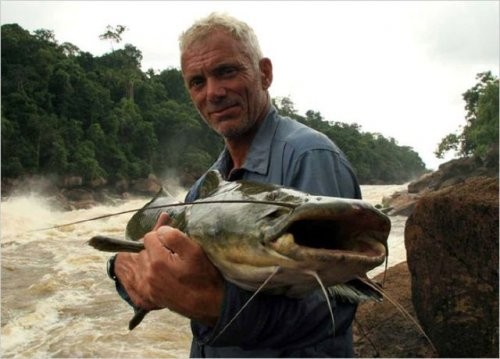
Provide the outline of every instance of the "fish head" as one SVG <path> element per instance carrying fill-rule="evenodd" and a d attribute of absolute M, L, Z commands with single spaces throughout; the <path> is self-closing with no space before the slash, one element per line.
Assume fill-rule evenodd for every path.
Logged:
<path fill-rule="evenodd" d="M 343 283 L 360 276 L 365 276 L 366 272 L 383 263 L 387 254 L 387 240 L 390 230 L 390 221 L 387 216 L 366 202 L 359 200 L 312 195 L 292 189 L 273 185 L 243 181 L 225 182 L 215 172 L 210 179 L 212 188 L 205 192 L 205 197 L 197 200 L 208 204 L 192 206 L 189 211 L 188 234 L 201 243 L 208 256 L 226 278 L 244 288 L 255 290 L 278 266 L 280 270 L 269 285 L 268 290 L 279 291 L 293 295 L 299 295 L 310 290 L 311 286 L 317 287 L 316 281 L 309 273 L 315 271 L 327 286 Z M 207 203 L 216 201 L 222 203 Z"/>

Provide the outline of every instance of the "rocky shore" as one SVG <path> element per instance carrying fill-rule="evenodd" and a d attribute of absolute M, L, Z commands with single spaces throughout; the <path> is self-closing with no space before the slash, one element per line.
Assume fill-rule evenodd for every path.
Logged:
<path fill-rule="evenodd" d="M 355 356 L 362 358 L 373 358 L 377 357 L 396 358 L 437 357 L 437 353 L 415 324 L 409 319 L 392 303 L 385 298 L 382 303 L 372 302 L 366 302 L 359 305 L 353 328 Z M 416 318 L 411 296 L 411 278 L 406 261 L 389 269 L 385 275 L 384 291 L 390 298 L 403 307 L 405 311 L 414 318 Z M 374 278 L 375 282 L 382 283 L 384 278 L 384 272 Z"/>
<path fill-rule="evenodd" d="M 498 280 L 499 264 L 498 156 L 498 152 L 485 159 L 469 158 L 454 160 L 444 164 L 435 172 L 426 175 L 409 185 L 407 191 L 397 193 L 383 200 L 387 214 L 408 216 L 405 229 L 405 245 L 407 253 L 407 261 L 389 269 L 384 287 L 385 292 L 417 319 L 434 346 L 431 346 L 412 321 L 407 319 L 387 299 L 382 303 L 362 303 L 359 308 L 354 328 L 356 354 L 360 357 L 499 357 L 499 284 Z M 383 274 L 374 279 L 381 282 Z"/>

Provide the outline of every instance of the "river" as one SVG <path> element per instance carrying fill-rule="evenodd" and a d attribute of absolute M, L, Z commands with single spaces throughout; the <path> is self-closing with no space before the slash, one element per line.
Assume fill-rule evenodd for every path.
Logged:
<path fill-rule="evenodd" d="M 105 273 L 106 261 L 110 254 L 94 250 L 85 244 L 95 233 L 122 237 L 129 215 L 122 215 L 51 230 L 33 231 L 31 230 L 140 207 L 145 203 L 147 199 L 133 199 L 111 206 L 98 206 L 91 209 L 62 212 L 51 209 L 43 198 L 32 195 L 24 197 L 12 197 L 1 202 L 1 354 L 2 358 L 78 357 L 119 357 L 123 358 L 140 357 L 188 357 L 191 338 L 189 320 L 167 310 L 150 312 L 136 329 L 129 331 L 127 327 L 132 314 L 131 308 L 116 295 L 113 285 Z M 406 217 L 391 217 L 392 228 L 389 240 L 389 267 L 406 259 L 403 236 Z M 364 199 L 374 204 L 380 204 L 382 197 L 406 188 L 405 184 L 388 186 L 362 186 Z M 382 266 L 370 272 L 371 276 L 384 270 Z"/>

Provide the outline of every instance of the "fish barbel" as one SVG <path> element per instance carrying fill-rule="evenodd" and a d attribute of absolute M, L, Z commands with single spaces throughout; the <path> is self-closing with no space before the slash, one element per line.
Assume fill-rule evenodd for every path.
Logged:
<path fill-rule="evenodd" d="M 200 187 L 199 199 L 191 203 L 174 203 L 163 191 L 132 216 L 127 225 L 124 241 L 100 236 L 93 237 L 88 243 L 97 249 L 114 252 L 121 251 L 139 251 L 144 248 L 140 239 L 153 228 L 160 213 L 167 212 L 172 220 L 170 225 L 184 232 L 201 246 L 209 259 L 219 270 L 225 279 L 246 290 L 255 291 L 266 281 L 263 292 L 298 297 L 318 288 L 317 276 L 324 285 L 338 294 L 351 287 L 350 281 L 366 277 L 366 273 L 385 261 L 387 253 L 387 240 L 391 225 L 389 218 L 370 204 L 361 200 L 312 195 L 285 187 L 242 180 L 229 182 L 223 180 L 218 171 L 210 171 L 205 177 Z"/>

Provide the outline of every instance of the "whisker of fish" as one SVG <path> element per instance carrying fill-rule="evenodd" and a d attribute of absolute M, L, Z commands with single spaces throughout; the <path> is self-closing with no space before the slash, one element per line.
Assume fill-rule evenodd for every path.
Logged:
<path fill-rule="evenodd" d="M 262 291 L 269 281 L 278 273 L 281 268 L 279 266 L 275 268 L 275 269 L 266 279 L 257 289 L 252 295 L 243 305 L 233 317 L 222 329 L 217 335 L 214 339 L 214 341 L 221 335 L 222 335 L 226 330 L 250 303 L 260 291 Z"/>
<path fill-rule="evenodd" d="M 328 307 L 332 322 L 333 330 L 333 336 L 335 336 L 335 321 L 332 308 L 331 302 L 329 298 L 329 296 L 323 283 L 321 279 L 318 274 L 314 271 L 310 270 L 306 270 L 305 273 L 310 275 L 314 277 L 316 279 L 320 286 L 325 297 Z"/>
<path fill-rule="evenodd" d="M 386 299 L 407 319 L 413 323 L 416 328 L 423 336 L 427 341 L 434 351 L 437 352 L 437 350 L 431 340 L 426 333 L 422 327 L 414 317 L 400 304 L 395 300 L 388 295 L 383 289 L 372 283 L 370 281 L 363 278 L 357 278 L 371 288 L 378 292 Z"/>

